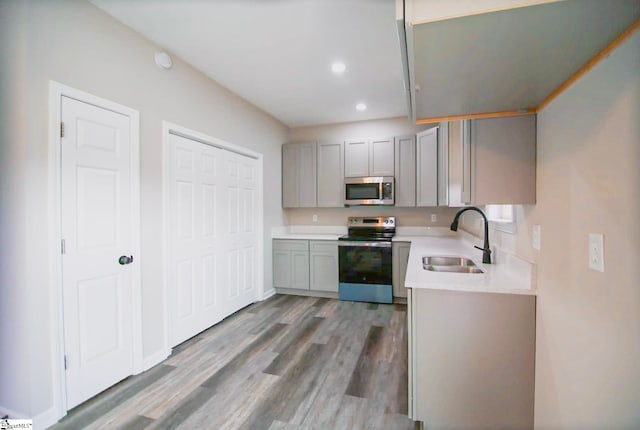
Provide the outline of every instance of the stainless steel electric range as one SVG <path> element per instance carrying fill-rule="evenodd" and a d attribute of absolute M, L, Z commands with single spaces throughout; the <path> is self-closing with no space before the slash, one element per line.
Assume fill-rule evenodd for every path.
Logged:
<path fill-rule="evenodd" d="M 392 274 L 392 239 L 395 234 L 395 217 L 349 217 L 348 222 L 348 234 L 339 238 L 339 296 L 341 300 L 383 303 L 393 303 Z"/>

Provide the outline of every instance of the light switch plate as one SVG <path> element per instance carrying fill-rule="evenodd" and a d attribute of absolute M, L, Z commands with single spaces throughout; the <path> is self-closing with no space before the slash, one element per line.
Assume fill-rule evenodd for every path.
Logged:
<path fill-rule="evenodd" d="M 604 240 L 602 234 L 589 234 L 589 268 L 596 271 L 604 272 Z"/>
<path fill-rule="evenodd" d="M 318 216 L 317 214 L 313 214 L 312 217 L 312 222 L 318 222 Z"/>
<path fill-rule="evenodd" d="M 532 234 L 532 247 L 537 250 L 541 250 L 541 230 L 540 225 L 533 225 Z"/>

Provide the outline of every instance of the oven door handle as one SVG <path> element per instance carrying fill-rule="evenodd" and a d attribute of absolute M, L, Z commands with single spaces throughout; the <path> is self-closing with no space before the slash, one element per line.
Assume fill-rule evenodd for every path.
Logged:
<path fill-rule="evenodd" d="M 376 242 L 348 241 L 338 241 L 338 246 L 363 247 L 370 247 L 389 248 L 393 247 L 391 242 Z"/>

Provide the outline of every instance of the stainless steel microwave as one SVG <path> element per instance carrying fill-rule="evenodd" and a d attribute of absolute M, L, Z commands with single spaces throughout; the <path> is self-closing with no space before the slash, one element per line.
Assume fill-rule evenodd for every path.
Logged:
<path fill-rule="evenodd" d="M 356 205 L 394 205 L 394 177 L 347 177 L 344 182 L 344 193 L 345 197 L 344 202 L 345 206 Z"/>

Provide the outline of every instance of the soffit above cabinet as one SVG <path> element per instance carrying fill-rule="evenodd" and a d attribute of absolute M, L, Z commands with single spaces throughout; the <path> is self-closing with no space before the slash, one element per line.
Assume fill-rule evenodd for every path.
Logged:
<path fill-rule="evenodd" d="M 411 104 L 414 118 L 421 122 L 448 117 L 511 111 L 534 110 L 584 66 L 634 23 L 640 15 L 640 0 L 566 0 L 561 1 L 417 24 L 406 23 Z"/>

